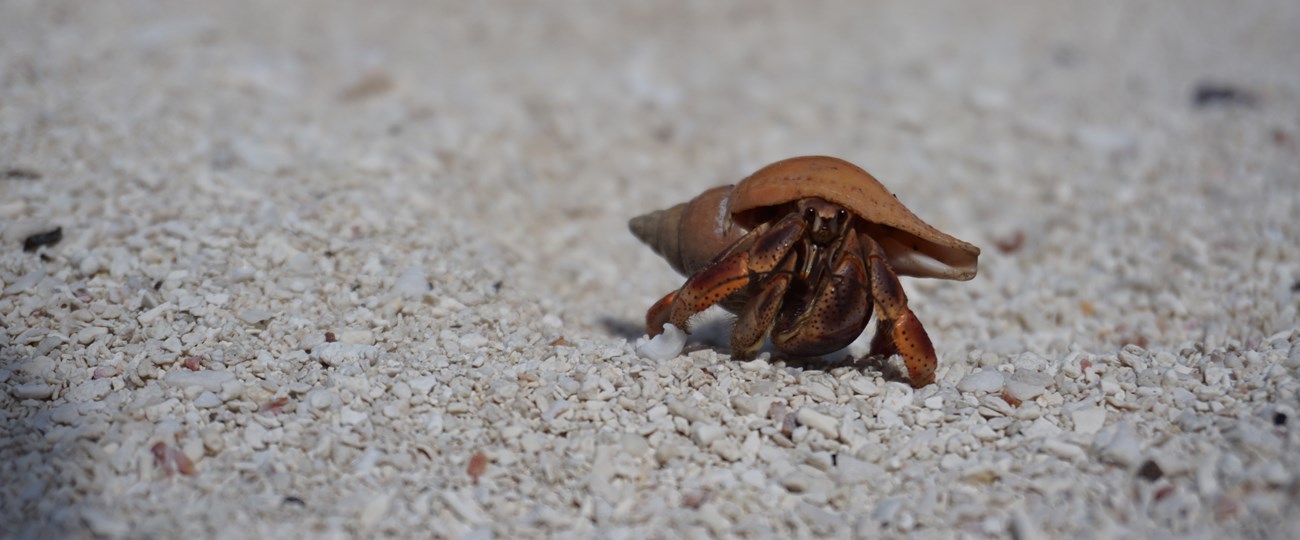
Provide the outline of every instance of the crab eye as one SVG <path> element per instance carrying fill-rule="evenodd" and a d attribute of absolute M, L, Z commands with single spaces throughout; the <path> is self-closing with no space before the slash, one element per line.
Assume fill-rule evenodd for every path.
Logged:
<path fill-rule="evenodd" d="M 817 215 L 816 210 L 812 208 L 807 208 L 804 214 L 804 218 L 806 222 L 812 223 L 816 221 Z"/>
<path fill-rule="evenodd" d="M 848 218 L 848 212 L 844 209 L 839 209 L 836 215 L 836 221 L 841 224 L 845 222 Z"/>

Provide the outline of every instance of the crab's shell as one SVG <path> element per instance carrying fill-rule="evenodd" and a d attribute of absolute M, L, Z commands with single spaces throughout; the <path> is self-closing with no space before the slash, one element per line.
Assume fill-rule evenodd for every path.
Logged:
<path fill-rule="evenodd" d="M 711 188 L 687 202 L 678 204 L 666 209 L 654 211 L 631 219 L 628 227 L 634 235 L 667 260 L 674 270 L 685 276 L 689 276 L 701 269 L 734 242 L 744 236 L 748 229 L 734 226 L 728 208 L 728 201 L 734 186 L 726 185 Z"/>
<path fill-rule="evenodd" d="M 841 205 L 860 218 L 858 228 L 872 237 L 884 248 L 892 268 L 900 275 L 958 280 L 969 280 L 976 276 L 979 248 L 939 231 L 916 216 L 868 172 L 842 159 L 824 156 L 804 156 L 779 161 L 763 168 L 743 180 L 730 192 L 725 206 L 736 224 L 748 230 L 770 217 L 770 209 L 805 198 L 816 197 Z"/>

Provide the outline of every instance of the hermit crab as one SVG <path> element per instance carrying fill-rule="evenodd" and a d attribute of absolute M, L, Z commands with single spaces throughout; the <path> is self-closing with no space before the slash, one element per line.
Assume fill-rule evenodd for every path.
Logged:
<path fill-rule="evenodd" d="M 909 306 L 898 275 L 968 281 L 976 275 L 979 248 L 941 232 L 918 218 L 868 172 L 842 159 L 807 155 L 769 164 L 736 184 L 711 188 L 688 202 L 633 218 L 628 225 L 633 234 L 688 278 L 681 288 L 669 293 L 647 310 L 647 333 L 658 336 L 667 322 L 686 330 L 692 316 L 716 304 L 737 315 L 730 341 L 733 358 L 753 357 L 769 335 L 776 350 L 795 356 L 819 356 L 845 348 L 863 332 L 875 309 L 879 324 L 871 346 L 871 354 L 902 355 L 911 384 L 918 388 L 934 382 L 937 358 L 929 337 Z"/>

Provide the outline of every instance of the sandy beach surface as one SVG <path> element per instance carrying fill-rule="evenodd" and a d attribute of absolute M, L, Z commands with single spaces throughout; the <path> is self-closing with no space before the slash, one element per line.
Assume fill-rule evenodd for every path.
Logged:
<path fill-rule="evenodd" d="M 1300 525 L 1300 3 L 1293 1 L 552 2 L 120 1 L 3 0 L 0 11 L 0 538 L 873 538 L 1296 538 Z M 900 359 L 865 358 L 865 342 L 821 359 L 790 358 L 769 350 L 751 362 L 730 359 L 727 316 L 705 313 L 681 356 L 659 362 L 636 354 L 646 308 L 685 279 L 628 233 L 626 220 L 742 178 L 771 161 L 803 154 L 837 155 L 867 168 L 926 222 L 983 248 L 978 276 L 969 282 L 905 279 L 906 292 L 939 352 L 938 382 L 914 391 L 898 374 Z"/>

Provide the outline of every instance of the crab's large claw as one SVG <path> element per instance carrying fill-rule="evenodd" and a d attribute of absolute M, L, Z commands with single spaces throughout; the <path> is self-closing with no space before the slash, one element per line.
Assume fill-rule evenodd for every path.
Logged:
<path fill-rule="evenodd" d="M 904 359 L 911 385 L 917 389 L 934 382 L 937 363 L 936 353 L 926 331 L 907 305 L 907 297 L 896 275 L 888 263 L 880 246 L 871 237 L 864 234 L 860 238 L 867 254 L 867 265 L 870 276 L 871 294 L 877 306 L 878 320 L 876 333 L 873 339 L 870 355 L 880 354 L 885 355 L 900 354 Z"/>
<path fill-rule="evenodd" d="M 735 242 L 710 263 L 690 277 L 680 289 L 665 296 L 647 311 L 647 333 L 653 336 L 661 333 L 665 322 L 687 331 L 689 319 L 694 315 L 720 302 L 747 287 L 756 280 L 767 276 L 781 265 L 804 232 L 806 224 L 795 214 L 770 225 L 760 225 Z"/>
<path fill-rule="evenodd" d="M 872 314 L 872 302 L 867 293 L 868 278 L 859 243 L 856 234 L 847 234 L 832 250 L 834 260 L 828 268 L 829 272 L 816 283 L 807 305 L 801 310 L 787 310 L 772 329 L 772 340 L 777 349 L 790 354 L 802 356 L 819 356 L 843 349 L 860 336 Z"/>

